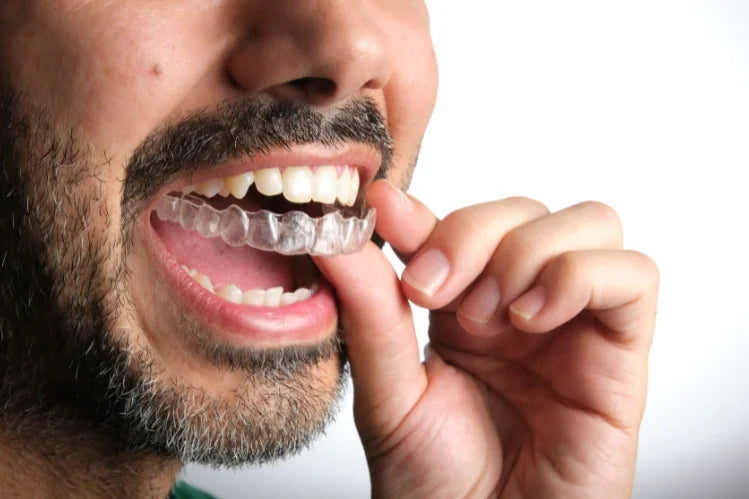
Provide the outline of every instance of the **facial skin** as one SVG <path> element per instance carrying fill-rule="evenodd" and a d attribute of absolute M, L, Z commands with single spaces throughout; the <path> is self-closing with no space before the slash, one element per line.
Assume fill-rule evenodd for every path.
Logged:
<path fill-rule="evenodd" d="M 3 129 L 0 146 L 4 198 L 1 227 L 8 264 L 3 266 L 2 354 L 7 358 L 3 373 L 3 442 L 19 456 L 30 456 L 30 435 L 63 436 L 84 427 L 91 438 L 91 455 L 81 452 L 67 456 L 69 461 L 96 461 L 96 451 L 131 461 L 133 470 L 147 460 L 189 459 L 220 464 L 266 461 L 300 449 L 331 417 L 340 390 L 344 356 L 339 350 L 335 318 L 300 342 L 277 335 L 241 345 L 222 338 L 219 325 L 201 319 L 159 278 L 161 271 L 149 249 L 150 210 L 169 183 L 206 173 L 216 166 L 285 147 L 321 157 L 360 144 L 382 159 L 389 180 L 406 187 L 436 95 L 436 69 L 423 2 L 176 1 L 120 2 L 34 0 L 5 2 L 0 9 L 0 53 Z M 259 115 L 282 127 L 273 138 L 267 129 L 237 132 L 236 127 Z M 223 137 L 212 149 L 204 140 Z M 290 109 L 298 111 L 289 118 L 278 117 Z M 388 133 L 377 132 L 377 117 Z M 300 123 L 309 125 L 304 133 L 294 127 Z"/>
<path fill-rule="evenodd" d="M 554 212 L 535 199 L 507 198 L 459 208 L 442 219 L 405 192 L 435 97 L 436 73 L 424 4 L 407 0 L 271 1 L 40 1 L 6 1 L 0 8 L 0 227 L 0 415 L 0 482 L 11 495 L 69 496 L 165 497 L 183 460 L 229 465 L 270 460 L 302 448 L 332 416 L 347 358 L 354 391 L 354 417 L 369 466 L 373 497 L 630 497 L 640 428 L 646 399 L 648 356 L 654 329 L 659 277 L 657 265 L 643 253 L 625 249 L 618 213 L 602 202 L 588 201 Z M 377 233 L 407 265 L 400 277 L 374 241 L 352 254 L 292 261 L 254 249 L 217 245 L 152 213 L 163 197 L 252 169 L 298 165 L 356 167 L 363 185 L 358 196 L 377 210 Z M 186 262 L 217 280 L 251 278 L 276 287 L 304 285 L 309 271 L 321 273 L 315 293 L 301 302 L 277 308 L 236 305 L 205 290 L 179 264 Z M 430 310 L 426 358 L 422 363 L 410 303 Z"/>

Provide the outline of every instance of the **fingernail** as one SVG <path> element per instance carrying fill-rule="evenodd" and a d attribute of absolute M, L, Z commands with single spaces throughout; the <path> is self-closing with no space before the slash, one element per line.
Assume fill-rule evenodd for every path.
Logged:
<path fill-rule="evenodd" d="M 405 282 L 422 293 L 428 296 L 433 296 L 445 282 L 450 272 L 450 265 L 448 260 L 442 251 L 432 248 L 417 256 L 409 263 L 404 272 L 402 277 Z"/>
<path fill-rule="evenodd" d="M 501 298 L 499 285 L 495 279 L 491 276 L 484 276 L 476 285 L 464 299 L 461 303 L 459 313 L 466 318 L 474 322 L 481 324 L 487 324 L 495 313 Z"/>
<path fill-rule="evenodd" d="M 545 304 L 546 300 L 546 291 L 544 287 L 539 285 L 535 287 L 523 295 L 510 305 L 509 310 L 525 320 L 530 320 L 536 316 L 541 311 Z"/>

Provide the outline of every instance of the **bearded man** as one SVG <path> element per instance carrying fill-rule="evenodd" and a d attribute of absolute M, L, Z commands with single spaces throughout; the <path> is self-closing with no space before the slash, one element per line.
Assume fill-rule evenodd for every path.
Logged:
<path fill-rule="evenodd" d="M 644 410 L 648 355 L 654 324 L 659 271 L 645 254 L 624 250 L 617 213 L 603 203 L 585 202 L 551 214 L 539 201 L 514 197 L 460 209 L 440 220 L 406 190 L 436 95 L 436 68 L 425 5 L 419 0 L 212 0 L 95 1 L 91 0 L 6 0 L 0 7 L 0 398 L 0 480 L 4 497 L 177 497 L 176 475 L 185 461 L 224 466 L 264 463 L 302 450 L 330 421 L 346 375 L 353 377 L 355 418 L 370 467 L 373 497 L 627 497 L 631 490 L 640 422 Z M 408 302 L 430 309 L 430 346 L 422 364 Z M 399 279 L 379 247 L 388 242 L 408 266 Z"/>

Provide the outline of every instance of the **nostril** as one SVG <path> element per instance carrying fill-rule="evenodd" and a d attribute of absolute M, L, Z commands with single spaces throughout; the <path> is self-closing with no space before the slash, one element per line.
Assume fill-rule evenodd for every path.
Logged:
<path fill-rule="evenodd" d="M 306 99 L 310 101 L 314 101 L 327 99 L 333 96 L 336 91 L 336 83 L 330 79 L 315 77 L 304 77 L 288 82 L 288 84 L 301 91 Z"/>

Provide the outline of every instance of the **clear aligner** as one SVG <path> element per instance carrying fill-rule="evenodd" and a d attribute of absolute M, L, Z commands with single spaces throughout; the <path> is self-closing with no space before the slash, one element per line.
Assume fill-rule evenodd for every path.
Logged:
<path fill-rule="evenodd" d="M 235 204 L 223 210 L 216 209 L 202 199 L 191 195 L 180 197 L 169 195 L 161 200 L 156 211 L 161 220 L 179 223 L 185 230 L 195 230 L 202 236 L 208 238 L 218 237 L 231 246 L 247 245 L 257 249 L 288 255 L 308 254 L 318 256 L 333 256 L 361 251 L 374 232 L 376 217 L 376 209 L 363 207 L 361 216 L 346 216 L 337 209 L 316 219 L 301 211 L 294 211 L 278 214 L 265 210 L 248 213 Z"/>

